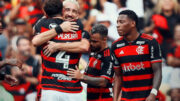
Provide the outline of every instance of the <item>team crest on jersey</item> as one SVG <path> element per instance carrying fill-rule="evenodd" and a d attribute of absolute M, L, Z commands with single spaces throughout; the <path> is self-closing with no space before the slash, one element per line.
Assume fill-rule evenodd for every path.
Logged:
<path fill-rule="evenodd" d="M 96 65 L 98 62 L 96 59 L 93 63 L 93 67 L 96 67 Z"/>
<path fill-rule="evenodd" d="M 137 47 L 136 51 L 139 55 L 144 54 L 144 47 L 142 46 L 138 46 L 138 49 Z"/>
<path fill-rule="evenodd" d="M 58 26 L 56 23 L 52 23 L 49 25 L 49 29 L 52 29 Z"/>

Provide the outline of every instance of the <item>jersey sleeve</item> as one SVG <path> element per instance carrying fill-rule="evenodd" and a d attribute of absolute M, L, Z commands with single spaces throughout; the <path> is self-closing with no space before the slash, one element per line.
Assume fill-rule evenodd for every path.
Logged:
<path fill-rule="evenodd" d="M 33 28 L 34 32 L 34 35 L 38 35 L 40 32 L 40 30 L 38 26 L 38 23 L 36 23 Z"/>
<path fill-rule="evenodd" d="M 154 38 L 153 41 L 152 39 L 149 46 L 150 50 L 150 55 L 151 63 L 162 62 L 162 58 L 160 45 L 158 43 Z"/>
<path fill-rule="evenodd" d="M 120 64 L 116 56 L 115 57 L 114 49 L 114 45 L 112 45 L 111 50 L 111 54 L 113 65 L 114 70 L 115 69 L 120 68 Z"/>
<path fill-rule="evenodd" d="M 105 78 L 106 79 L 111 80 L 113 76 L 114 73 L 113 68 L 112 57 L 111 56 L 107 56 L 103 58 L 101 65 L 101 72 L 100 73 L 101 77 Z"/>
<path fill-rule="evenodd" d="M 111 58 L 112 56 L 113 68 L 115 69 L 120 68 L 120 64 L 115 55 L 112 53 Z"/>
<path fill-rule="evenodd" d="M 90 36 L 88 32 L 84 30 L 82 32 L 82 38 L 84 38 L 88 40 L 90 39 Z"/>
<path fill-rule="evenodd" d="M 79 26 L 79 30 L 83 30 L 84 28 L 84 27 L 80 19 L 77 20 L 77 25 Z"/>

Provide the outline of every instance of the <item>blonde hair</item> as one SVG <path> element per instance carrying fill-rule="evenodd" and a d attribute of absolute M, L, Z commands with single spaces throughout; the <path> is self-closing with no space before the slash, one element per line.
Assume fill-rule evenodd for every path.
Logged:
<path fill-rule="evenodd" d="M 80 8 L 79 3 L 75 0 L 65 0 L 63 1 L 63 5 L 64 7 L 66 3 L 70 2 L 74 4 L 78 7 L 78 10 Z"/>
<path fill-rule="evenodd" d="M 162 3 L 165 1 L 161 0 L 158 0 L 157 4 L 155 8 L 155 12 L 158 14 L 162 13 Z M 175 14 L 179 14 L 180 12 L 180 6 L 177 0 L 172 0 L 172 1 L 174 4 L 174 8 L 173 9 L 175 13 Z"/>

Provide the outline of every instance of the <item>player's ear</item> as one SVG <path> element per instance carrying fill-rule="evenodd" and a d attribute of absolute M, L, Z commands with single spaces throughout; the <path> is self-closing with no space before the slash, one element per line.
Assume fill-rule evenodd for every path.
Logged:
<path fill-rule="evenodd" d="M 105 41 L 107 41 L 107 37 L 103 37 L 103 41 L 107 42 Z"/>
<path fill-rule="evenodd" d="M 136 22 L 135 21 L 131 21 L 131 23 L 132 27 L 136 27 Z"/>

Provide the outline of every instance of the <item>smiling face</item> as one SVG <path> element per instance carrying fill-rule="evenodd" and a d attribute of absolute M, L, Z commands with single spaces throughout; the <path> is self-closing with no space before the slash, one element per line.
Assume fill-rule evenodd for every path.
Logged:
<path fill-rule="evenodd" d="M 161 0 L 162 5 L 162 9 L 166 11 L 167 10 L 173 10 L 174 6 L 174 4 L 173 0 Z"/>
<path fill-rule="evenodd" d="M 135 28 L 135 22 L 133 20 L 129 19 L 127 15 L 123 14 L 119 15 L 119 16 L 117 20 L 117 29 L 118 33 L 120 36 L 124 36 L 128 35 L 131 31 L 134 26 Z"/>
<path fill-rule="evenodd" d="M 26 39 L 21 39 L 18 44 L 18 49 L 21 54 L 25 56 L 29 56 L 31 54 L 31 50 L 30 41 Z"/>
<path fill-rule="evenodd" d="M 73 3 L 69 2 L 66 2 L 64 5 L 63 12 L 63 16 L 65 20 L 70 21 L 77 20 L 78 18 L 79 13 L 78 10 L 79 10 L 77 5 Z"/>

